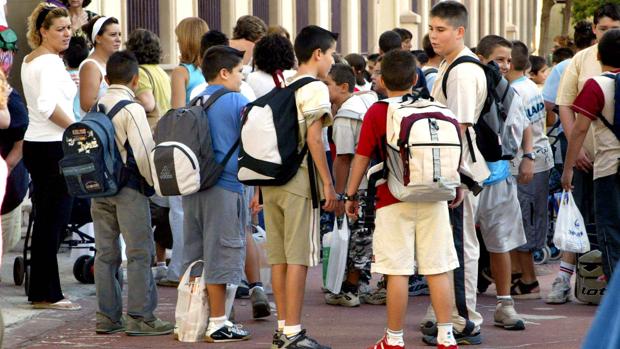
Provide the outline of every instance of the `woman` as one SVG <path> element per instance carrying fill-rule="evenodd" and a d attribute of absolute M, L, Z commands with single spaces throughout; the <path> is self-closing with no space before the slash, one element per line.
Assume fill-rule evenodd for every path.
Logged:
<path fill-rule="evenodd" d="M 31 243 L 31 262 L 29 298 L 34 308 L 69 310 L 80 310 L 80 305 L 65 299 L 61 289 L 58 271 L 57 253 L 65 228 L 69 221 L 72 207 L 72 199 L 67 192 L 65 181 L 59 170 L 58 162 L 63 156 L 61 141 L 64 129 L 74 122 L 73 111 L 73 100 L 77 91 L 77 87 L 66 70 L 60 55 L 68 47 L 72 32 L 68 10 L 40 2 L 28 18 L 28 42 L 33 51 L 24 58 L 21 70 L 21 78 L 29 116 L 29 124 L 24 138 L 23 155 L 25 165 L 30 173 L 33 186 L 33 209 L 35 213 L 35 219 Z"/>
<path fill-rule="evenodd" d="M 91 2 L 91 0 L 61 0 L 68 10 L 70 15 L 72 27 L 75 31 L 78 31 L 92 19 L 98 15 L 91 11 L 83 9 L 88 6 Z"/>
<path fill-rule="evenodd" d="M 171 108 L 178 108 L 186 106 L 190 100 L 190 94 L 194 87 L 205 82 L 204 77 L 200 69 L 200 47 L 202 35 L 209 30 L 207 23 L 203 20 L 197 17 L 189 17 L 182 20 L 175 29 L 175 32 L 181 55 L 180 60 L 180 65 L 173 70 L 171 76 L 171 86 L 172 90 L 171 103 Z"/>
<path fill-rule="evenodd" d="M 282 86 L 283 79 L 295 75 L 295 71 L 291 70 L 295 64 L 295 56 L 291 42 L 285 36 L 278 34 L 270 34 L 259 40 L 254 48 L 254 55 L 253 59 L 255 71 L 249 74 L 246 80 L 253 90 L 257 98 L 259 98 L 271 91 L 276 85 L 278 81 L 278 86 Z"/>
<path fill-rule="evenodd" d="M 138 87 L 136 91 L 136 99 L 144 108 L 147 113 L 147 119 L 153 131 L 160 117 L 164 115 L 170 108 L 171 94 L 171 83 L 170 78 L 166 72 L 159 66 L 162 52 L 158 36 L 154 33 L 145 29 L 135 29 L 129 36 L 126 46 L 127 50 L 132 52 L 136 57 L 140 65 L 139 78 Z"/>
<path fill-rule="evenodd" d="M 108 88 L 108 84 L 105 80 L 106 71 L 105 67 L 109 58 L 112 54 L 120 49 L 121 43 L 121 34 L 119 22 L 116 18 L 99 16 L 94 18 L 83 27 L 84 32 L 91 41 L 94 48 L 93 52 L 79 65 L 79 79 L 80 83 L 79 90 L 80 108 L 82 117 L 94 106 L 96 102 Z"/>

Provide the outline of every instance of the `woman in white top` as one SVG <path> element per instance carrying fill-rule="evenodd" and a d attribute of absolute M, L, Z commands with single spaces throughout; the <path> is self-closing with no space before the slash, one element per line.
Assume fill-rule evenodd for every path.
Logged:
<path fill-rule="evenodd" d="M 121 45 L 121 34 L 119 22 L 116 18 L 99 16 L 94 18 L 90 21 L 82 28 L 88 38 L 92 42 L 94 49 L 90 56 L 81 63 L 79 67 L 79 76 L 80 80 L 79 95 L 81 114 L 82 117 L 94 106 L 96 102 L 108 88 L 108 84 L 105 80 L 106 71 L 105 67 L 110 56 L 119 50 Z"/>
<path fill-rule="evenodd" d="M 291 42 L 284 36 L 277 34 L 270 34 L 259 40 L 254 47 L 253 60 L 255 70 L 247 76 L 246 80 L 253 90 L 258 99 L 269 92 L 275 87 L 277 82 L 279 86 L 283 86 L 284 79 L 295 75 L 295 71 L 290 70 L 295 66 L 295 56 Z"/>
<path fill-rule="evenodd" d="M 63 132 L 67 126 L 74 122 L 73 101 L 78 89 L 64 66 L 60 53 L 67 49 L 72 33 L 71 22 L 67 10 L 47 3 L 39 3 L 28 19 L 28 42 L 33 51 L 25 57 L 21 69 L 21 78 L 29 116 L 29 125 L 24 137 L 23 158 L 26 167 L 30 173 L 33 187 L 32 193 L 33 211 L 35 217 L 31 243 L 30 280 L 28 297 L 34 308 L 44 308 L 70 310 L 80 310 L 80 305 L 65 299 L 61 289 L 56 254 L 70 217 L 73 200 L 67 191 L 65 182 L 57 164 L 63 155 L 61 141 Z"/>

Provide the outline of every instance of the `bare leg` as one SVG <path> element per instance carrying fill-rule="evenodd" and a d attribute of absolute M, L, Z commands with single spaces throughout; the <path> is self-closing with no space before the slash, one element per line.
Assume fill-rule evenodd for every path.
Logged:
<path fill-rule="evenodd" d="M 293 326 L 301 323 L 301 310 L 302 310 L 307 272 L 307 266 L 301 265 L 288 265 L 286 275 L 286 293 L 285 297 L 286 303 L 286 317 L 285 315 L 286 326 Z"/>
<path fill-rule="evenodd" d="M 286 320 L 286 288 L 287 268 L 287 264 L 277 264 L 271 266 L 272 272 L 272 285 L 273 293 L 277 311 L 277 320 Z"/>
<path fill-rule="evenodd" d="M 429 287 L 432 306 L 436 315 L 437 323 L 448 323 L 452 322 L 451 318 L 452 314 L 452 302 L 450 301 L 453 297 L 453 288 L 451 287 L 449 277 L 447 273 L 441 273 L 443 274 L 430 275 L 426 275 L 427 280 Z M 404 291 L 408 291 L 406 287 Z"/>
<path fill-rule="evenodd" d="M 522 275 L 521 280 L 526 284 L 530 284 L 537 281 L 533 262 L 532 253 L 530 252 L 517 252 L 520 260 Z"/>
<path fill-rule="evenodd" d="M 249 284 L 261 281 L 260 278 L 260 262 L 259 257 L 258 250 L 253 237 L 251 233 L 249 235 L 246 231 L 246 250 L 245 273 Z"/>
<path fill-rule="evenodd" d="M 408 285 L 409 275 L 385 275 L 388 280 L 387 287 L 387 302 L 386 306 L 387 310 L 387 328 L 393 330 L 402 330 L 404 327 L 404 323 L 408 302 Z M 449 285 L 447 285 L 446 289 L 450 289 Z M 451 312 L 451 303 L 449 312 Z M 448 319 L 451 317 L 448 314 Z"/>
<path fill-rule="evenodd" d="M 494 278 L 496 286 L 498 296 L 510 296 L 511 276 L 511 257 L 510 253 L 490 253 L 490 263 L 492 274 Z"/>
<path fill-rule="evenodd" d="M 209 309 L 210 313 L 210 317 L 220 317 L 225 315 L 226 284 L 207 284 L 206 289 L 208 295 Z"/>

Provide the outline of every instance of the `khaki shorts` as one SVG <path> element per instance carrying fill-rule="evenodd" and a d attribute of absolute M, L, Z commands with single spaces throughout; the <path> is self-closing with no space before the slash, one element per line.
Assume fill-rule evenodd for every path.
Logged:
<path fill-rule="evenodd" d="M 320 260 L 320 235 L 319 231 L 320 223 L 319 209 L 313 209 L 311 199 L 288 192 L 277 187 L 262 187 L 263 197 L 263 207 L 267 237 L 266 245 L 267 249 L 268 263 L 272 265 L 277 264 L 303 265 L 312 267 L 317 265 Z"/>
<path fill-rule="evenodd" d="M 413 275 L 416 271 L 423 275 L 431 275 L 444 273 L 457 268 L 459 264 L 454 244 L 447 202 L 417 203 L 401 202 L 378 209 L 376 214 L 375 229 L 373 237 L 373 262 L 371 268 L 372 272 L 390 275 Z"/>

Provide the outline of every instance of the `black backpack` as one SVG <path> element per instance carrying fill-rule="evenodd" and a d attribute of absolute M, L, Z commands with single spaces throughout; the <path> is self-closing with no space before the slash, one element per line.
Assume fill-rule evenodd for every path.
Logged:
<path fill-rule="evenodd" d="M 609 130 L 613 132 L 617 139 L 620 141 L 620 74 L 603 74 L 602 76 L 609 78 L 613 80 L 615 85 L 614 100 L 614 115 L 613 124 L 608 121 L 602 114 L 599 114 L 598 117 L 601 121 Z"/>
<path fill-rule="evenodd" d="M 487 66 L 472 56 L 460 56 L 447 69 L 442 81 L 442 92 L 447 98 L 447 81 L 450 71 L 460 63 L 474 63 L 483 69 L 487 83 L 487 96 L 479 118 L 473 127 L 476 134 L 476 143 L 480 152 L 486 161 L 493 162 L 501 160 L 512 160 L 516 155 L 520 145 L 520 136 L 512 134 L 513 126 L 520 120 L 515 116 L 522 111 L 516 110 L 511 110 L 516 93 L 507 80 L 502 76 L 496 63 L 491 61 Z M 465 132 L 470 150 L 473 146 L 469 132 Z M 475 162 L 475 152 L 470 151 Z"/>

